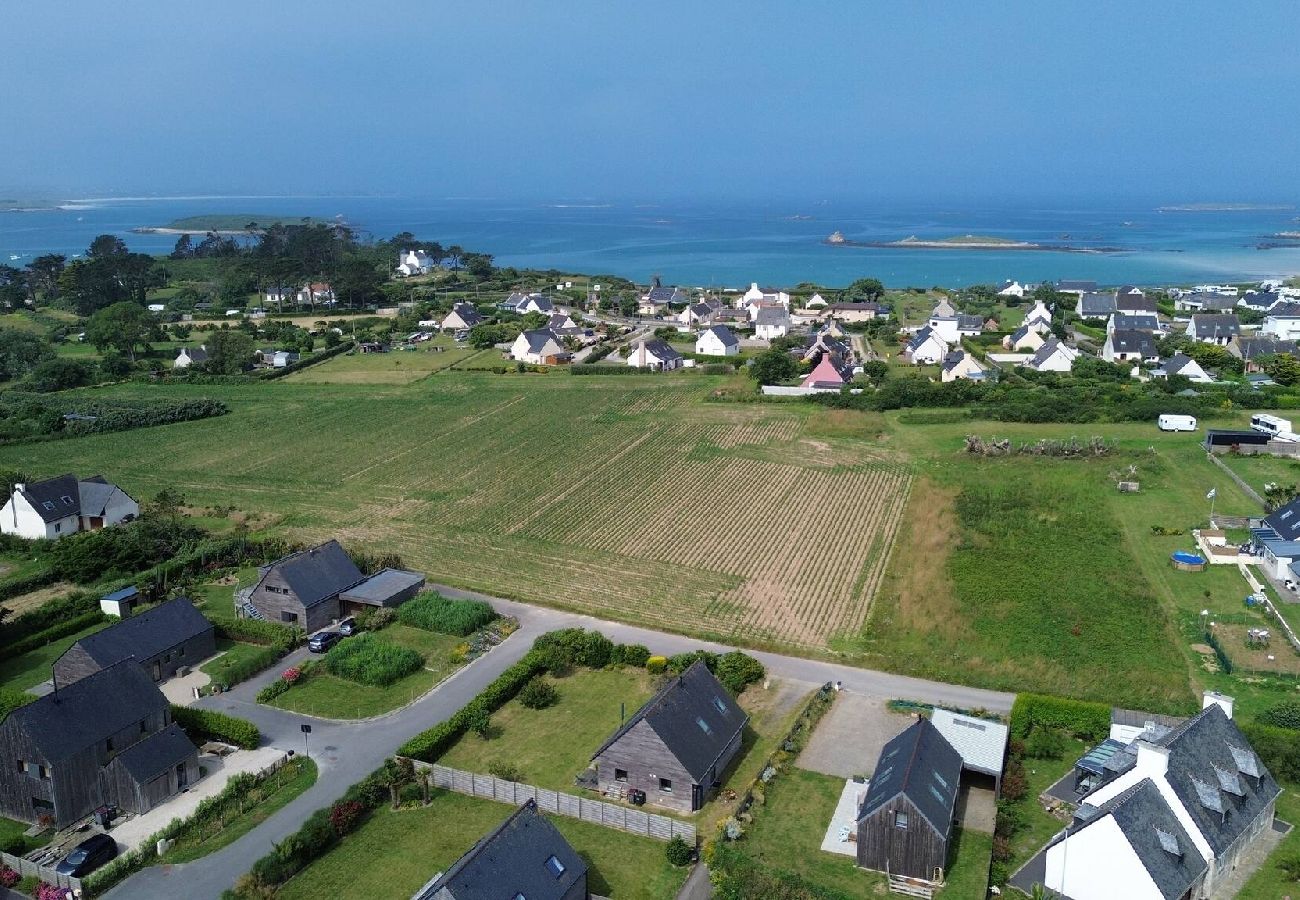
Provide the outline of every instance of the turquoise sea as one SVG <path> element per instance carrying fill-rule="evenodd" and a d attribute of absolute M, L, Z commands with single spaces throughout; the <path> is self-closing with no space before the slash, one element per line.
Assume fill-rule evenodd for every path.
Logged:
<path fill-rule="evenodd" d="M 1300 208 L 1164 211 L 1155 208 L 1022 206 L 1011 208 L 818 202 L 727 204 L 600 202 L 515 203 L 480 199 L 321 196 L 287 197 L 98 198 L 63 202 L 59 209 L 0 213 L 0 264 L 18 265 L 41 252 L 80 253 L 97 233 L 119 233 L 135 251 L 167 252 L 175 236 L 132 234 L 132 227 L 162 225 L 181 217 L 207 214 L 342 217 L 365 236 L 386 237 L 405 230 L 426 239 L 492 253 L 500 264 L 616 274 L 644 282 L 657 273 L 668 282 L 696 286 L 737 286 L 753 281 L 790 286 L 804 280 L 839 286 L 859 277 L 875 276 L 891 286 L 956 286 L 1002 280 L 1091 279 L 1104 284 L 1182 284 L 1251 280 L 1300 274 L 1300 245 L 1277 249 L 1256 248 L 1278 231 L 1300 231 Z M 1057 252 L 876 249 L 826 246 L 821 241 L 834 230 L 858 241 L 892 241 L 911 236 L 933 239 L 965 234 L 990 235 L 1013 239 L 1128 248 L 1123 253 L 1093 255 Z"/>

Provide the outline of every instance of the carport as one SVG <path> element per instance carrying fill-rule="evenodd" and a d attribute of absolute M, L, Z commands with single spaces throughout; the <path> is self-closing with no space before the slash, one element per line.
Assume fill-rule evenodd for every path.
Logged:
<path fill-rule="evenodd" d="M 425 579 L 421 573 L 391 568 L 384 569 L 338 595 L 344 615 L 354 614 L 368 607 L 395 607 L 415 596 L 424 587 Z"/>

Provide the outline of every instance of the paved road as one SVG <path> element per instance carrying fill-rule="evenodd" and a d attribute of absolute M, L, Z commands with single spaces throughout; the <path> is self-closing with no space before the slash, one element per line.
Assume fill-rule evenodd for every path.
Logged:
<path fill-rule="evenodd" d="M 733 648 L 727 646 L 431 584 L 446 596 L 486 599 L 500 612 L 519 618 L 521 629 L 496 648 L 459 671 L 417 702 L 379 719 L 346 723 L 314 719 L 255 703 L 256 691 L 277 677 L 286 664 L 306 654 L 304 650 L 226 694 L 203 699 L 197 704 L 254 721 L 272 746 L 303 751 L 302 723 L 311 722 L 310 751 L 321 770 L 317 783 L 253 831 L 223 849 L 192 863 L 155 867 L 139 872 L 106 895 L 117 900 L 214 900 L 275 843 L 295 831 L 309 814 L 332 803 L 351 785 L 373 771 L 406 739 L 449 718 L 527 651 L 537 636 L 558 628 L 578 626 L 600 630 L 616 642 L 642 644 L 665 655 L 701 648 L 722 652 Z M 969 708 L 1008 712 L 1015 695 L 929 681 L 815 660 L 751 651 L 775 676 L 815 684 L 839 680 L 845 690 L 888 699 L 896 698 Z"/>

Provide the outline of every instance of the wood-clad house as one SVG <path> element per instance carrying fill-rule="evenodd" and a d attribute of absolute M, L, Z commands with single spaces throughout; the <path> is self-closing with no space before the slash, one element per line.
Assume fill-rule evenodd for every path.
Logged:
<path fill-rule="evenodd" d="M 963 758 L 928 719 L 921 719 L 886 744 L 882 750 L 857 817 L 857 865 L 895 875 L 938 883 L 943 881 L 951 837 Z"/>
<path fill-rule="evenodd" d="M 647 803 L 686 813 L 700 809 L 738 751 L 749 716 L 701 661 L 697 661 L 673 679 L 631 717 L 593 754 L 598 787 L 603 793 L 625 797 L 630 790 L 643 790 Z"/>
<path fill-rule="evenodd" d="M 197 750 L 171 720 L 170 704 L 141 666 L 133 660 L 121 661 L 12 711 L 0 725 L 0 815 L 30 823 L 48 816 L 57 828 L 75 822 L 102 805 L 115 804 L 130 812 L 143 813 L 198 778 Z"/>
<path fill-rule="evenodd" d="M 215 653 L 214 625 L 196 610 L 189 598 L 179 597 L 78 640 L 53 665 L 54 677 L 60 688 L 128 658 L 134 658 L 156 682 L 170 678 L 183 666 L 193 666 Z"/>

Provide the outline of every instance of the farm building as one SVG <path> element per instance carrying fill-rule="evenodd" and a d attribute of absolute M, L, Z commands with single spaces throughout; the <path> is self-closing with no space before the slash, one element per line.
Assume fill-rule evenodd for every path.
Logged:
<path fill-rule="evenodd" d="M 45 814 L 52 817 L 57 828 L 72 823 L 105 804 L 115 804 L 130 812 L 145 812 L 199 778 L 196 748 L 171 720 L 170 704 L 148 675 L 134 660 L 123 660 L 12 711 L 0 725 L 0 753 L 6 764 L 0 767 L 0 813 L 23 822 L 34 822 Z"/>
<path fill-rule="evenodd" d="M 725 356 L 737 355 L 740 351 L 740 341 L 731 330 L 724 325 L 715 325 L 699 333 L 696 341 L 695 352 L 702 355 Z"/>
<path fill-rule="evenodd" d="M 647 368 L 655 370 L 668 371 L 680 368 L 683 364 L 683 358 L 681 354 L 664 341 L 660 339 L 640 340 L 637 345 L 629 354 L 627 360 L 627 365 L 636 368 Z"/>
<path fill-rule="evenodd" d="M 74 533 L 93 530 L 133 520 L 139 515 L 139 504 L 119 487 L 109 482 L 101 474 L 80 481 L 72 473 L 38 482 L 15 483 L 7 501 L 0 511 L 0 533 L 13 534 L 30 539 L 55 539 Z"/>
<path fill-rule="evenodd" d="M 929 719 L 921 718 L 884 746 L 857 816 L 857 865 L 903 877 L 941 883 L 946 869 L 963 759 Z"/>
<path fill-rule="evenodd" d="M 511 357 L 517 361 L 538 365 L 549 365 L 557 363 L 568 356 L 563 347 L 550 331 L 543 329 L 522 332 L 516 339 L 510 350 Z"/>
<path fill-rule="evenodd" d="M 593 755 L 597 786 L 603 794 L 624 797 L 632 790 L 643 791 L 647 803 L 685 813 L 700 810 L 738 750 L 749 718 L 701 660 L 697 661 L 669 682 L 617 730 Z"/>
<path fill-rule="evenodd" d="M 135 659 L 156 683 L 170 678 L 182 667 L 191 667 L 215 653 L 214 625 L 196 610 L 189 598 L 178 597 L 78 640 L 54 662 L 53 674 L 58 686 L 69 684 L 126 659 Z"/>

